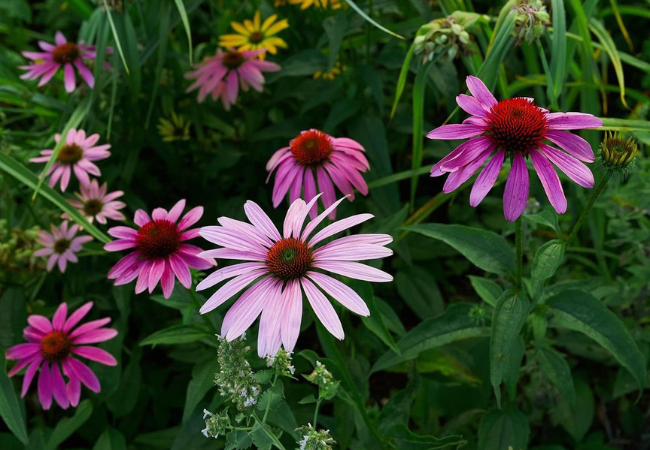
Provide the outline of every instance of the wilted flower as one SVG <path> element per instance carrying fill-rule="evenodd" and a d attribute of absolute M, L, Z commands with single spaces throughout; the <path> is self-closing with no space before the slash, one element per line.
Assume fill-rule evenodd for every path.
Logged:
<path fill-rule="evenodd" d="M 307 426 L 303 426 L 295 430 L 303 437 L 299 442 L 298 440 L 299 450 L 332 450 L 332 444 L 336 443 L 329 434 L 329 430 L 317 430 L 310 424 Z"/>
<path fill-rule="evenodd" d="M 127 206 L 125 203 L 115 200 L 124 194 L 123 191 L 115 191 L 107 194 L 107 184 L 105 183 L 100 187 L 97 180 L 93 179 L 89 186 L 80 185 L 81 193 L 76 195 L 80 200 L 70 200 L 70 204 L 76 207 L 91 223 L 95 220 L 99 223 L 106 224 L 108 219 L 119 221 L 125 220 L 125 217 L 119 210 Z M 62 217 L 70 219 L 68 215 L 64 213 Z"/>
<path fill-rule="evenodd" d="M 338 60 L 333 68 L 325 71 L 317 71 L 313 76 L 314 79 L 318 79 L 320 78 L 328 80 L 333 80 L 337 77 L 343 72 L 347 70 L 346 66 L 342 65 Z"/>
<path fill-rule="evenodd" d="M 76 254 L 82 249 L 82 245 L 94 239 L 90 236 L 84 236 L 74 237 L 79 230 L 79 225 L 74 224 L 68 229 L 68 221 L 63 221 L 59 229 L 52 224 L 51 227 L 52 234 L 48 233 L 43 230 L 39 231 L 40 243 L 45 247 L 34 252 L 34 256 L 39 256 L 48 257 L 47 266 L 47 270 L 51 271 L 54 265 L 58 263 L 58 267 L 61 273 L 65 272 L 68 261 L 72 263 L 78 262 Z"/>
<path fill-rule="evenodd" d="M 215 374 L 215 383 L 219 388 L 220 396 L 229 397 L 239 410 L 244 410 L 256 404 L 261 393 L 261 388 L 251 369 L 246 357 L 250 347 L 245 344 L 245 335 L 240 338 L 229 341 L 223 338 L 219 337 L 218 359 L 220 366 L 220 372 Z"/>
<path fill-rule="evenodd" d="M 525 41 L 530 45 L 544 33 L 545 28 L 549 23 L 549 15 L 543 0 L 521 0 L 518 5 L 513 8 L 517 13 L 515 20 L 515 28 L 513 32 L 515 39 L 515 44 L 518 45 Z"/>
<path fill-rule="evenodd" d="M 203 413 L 204 413 L 203 418 L 205 420 L 206 428 L 201 431 L 206 438 L 212 438 L 217 439 L 220 435 L 224 435 L 231 427 L 231 422 L 227 412 L 223 412 L 220 414 L 214 414 L 204 408 Z"/>
<path fill-rule="evenodd" d="M 464 56 L 470 53 L 471 37 L 465 28 L 470 28 L 473 24 L 480 16 L 477 14 L 457 11 L 447 17 L 436 19 L 420 27 L 414 40 L 414 53 L 421 56 L 423 64 L 438 58 L 448 58 L 452 59 L 457 56 Z"/>
<path fill-rule="evenodd" d="M 171 114 L 171 120 L 161 117 L 159 118 L 158 129 L 161 137 L 164 142 L 182 141 L 186 141 L 190 139 L 190 127 L 191 123 L 182 115 L 177 115 L 172 109 Z"/>
<path fill-rule="evenodd" d="M 639 153 L 638 145 L 636 141 L 633 137 L 624 138 L 622 133 L 618 132 L 615 133 L 607 132 L 605 137 L 601 143 L 601 162 L 604 168 L 615 171 L 626 171 L 633 162 Z"/>
<path fill-rule="evenodd" d="M 219 46 L 227 48 L 236 48 L 240 51 L 255 50 L 264 50 L 258 55 L 260 59 L 265 59 L 267 51 L 272 54 L 277 54 L 277 48 L 287 48 L 286 41 L 274 35 L 289 27 L 288 21 L 284 19 L 277 21 L 277 15 L 269 16 L 262 24 L 261 20 L 260 11 L 256 11 L 253 20 L 245 20 L 243 24 L 238 22 L 231 22 L 231 27 L 235 30 L 237 34 L 233 34 L 221 35 L 219 42 Z"/>

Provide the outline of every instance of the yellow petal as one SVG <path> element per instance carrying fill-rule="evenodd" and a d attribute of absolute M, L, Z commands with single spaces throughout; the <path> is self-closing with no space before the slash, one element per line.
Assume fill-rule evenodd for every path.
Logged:
<path fill-rule="evenodd" d="M 267 35 L 273 35 L 289 27 L 288 21 L 286 19 L 282 19 L 284 20 L 279 21 L 271 26 L 266 32 Z"/>
<path fill-rule="evenodd" d="M 288 47 L 285 41 L 280 38 L 276 37 L 272 37 L 265 40 L 264 43 L 268 46 L 276 46 L 282 48 L 286 48 Z"/>
<path fill-rule="evenodd" d="M 262 25 L 261 28 L 262 31 L 266 31 L 271 24 L 277 19 L 277 15 L 274 14 L 266 19 L 265 20 Z"/>
<path fill-rule="evenodd" d="M 254 18 L 254 22 L 255 30 L 259 30 L 260 28 L 260 12 L 259 10 L 255 12 Z"/>
<path fill-rule="evenodd" d="M 251 34 L 250 33 L 241 23 L 237 22 L 231 22 L 231 27 L 238 33 L 245 36 L 249 36 Z"/>
<path fill-rule="evenodd" d="M 256 30 L 253 25 L 253 22 L 247 19 L 247 20 L 244 21 L 244 25 L 250 34 L 251 33 L 252 33 L 256 31 Z"/>
<path fill-rule="evenodd" d="M 225 35 L 221 36 L 218 45 L 225 47 L 242 45 L 250 40 L 247 37 L 239 35 Z"/>

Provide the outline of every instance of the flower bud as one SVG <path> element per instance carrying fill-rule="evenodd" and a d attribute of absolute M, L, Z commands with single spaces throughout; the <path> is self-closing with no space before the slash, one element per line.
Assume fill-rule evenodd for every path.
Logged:
<path fill-rule="evenodd" d="M 422 26 L 418 31 L 414 41 L 415 53 L 421 56 L 421 60 L 424 64 L 437 58 L 445 58 L 452 59 L 458 56 L 465 56 L 470 54 L 471 35 L 467 30 L 471 28 L 477 20 L 483 17 L 477 14 L 457 11 L 445 18 L 436 19 Z"/>
<path fill-rule="evenodd" d="M 607 132 L 601 144 L 601 160 L 603 167 L 609 170 L 626 170 L 633 162 L 638 155 L 639 151 L 637 143 L 633 137 L 624 138 L 621 132 Z"/>
<path fill-rule="evenodd" d="M 298 443 L 300 450 L 332 450 L 332 446 L 335 442 L 329 434 L 329 430 L 317 430 L 309 423 L 308 426 L 304 426 L 296 430 L 302 435 L 302 439 Z"/>
<path fill-rule="evenodd" d="M 525 0 L 517 2 L 519 4 L 512 9 L 517 12 L 515 19 L 515 28 L 513 32 L 515 39 L 515 45 L 519 45 L 524 41 L 531 44 L 541 37 L 545 30 L 545 28 L 549 23 L 549 15 L 542 0 Z"/>
<path fill-rule="evenodd" d="M 202 430 L 203 435 L 207 438 L 212 438 L 217 439 L 221 435 L 225 435 L 226 431 L 231 428 L 231 424 L 230 419 L 226 411 L 221 414 L 214 414 L 204 408 L 204 412 L 203 419 L 205 420 L 206 428 Z"/>

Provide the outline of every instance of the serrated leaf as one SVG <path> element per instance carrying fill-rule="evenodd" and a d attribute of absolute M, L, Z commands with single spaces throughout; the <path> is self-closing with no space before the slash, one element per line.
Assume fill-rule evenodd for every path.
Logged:
<path fill-rule="evenodd" d="M 240 430 L 236 430 L 227 434 L 225 450 L 236 450 L 249 448 L 252 444 L 252 440 L 250 436 L 247 432 Z"/>
<path fill-rule="evenodd" d="M 271 412 L 277 410 L 277 409 L 284 398 L 284 390 L 283 383 L 279 380 L 277 380 L 275 385 L 268 389 L 263 392 L 259 399 L 257 405 L 257 409 L 261 411 L 266 411 L 267 409 Z"/>

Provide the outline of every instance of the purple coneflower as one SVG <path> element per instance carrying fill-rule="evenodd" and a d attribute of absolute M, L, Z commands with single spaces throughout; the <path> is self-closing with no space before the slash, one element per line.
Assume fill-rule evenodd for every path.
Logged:
<path fill-rule="evenodd" d="M 337 201 L 303 228 L 303 223 L 320 195 L 315 197 L 307 204 L 301 198 L 294 201 L 287 212 L 282 236 L 262 208 L 250 200 L 244 206 L 245 213 L 251 224 L 223 217 L 218 220 L 220 226 L 201 227 L 200 233 L 203 238 L 224 248 L 206 251 L 199 256 L 248 261 L 217 270 L 199 284 L 196 290 L 202 290 L 228 279 L 233 278 L 218 289 L 200 309 L 201 313 L 210 312 L 246 288 L 224 317 L 221 334 L 229 341 L 241 336 L 261 314 L 258 342 L 259 356 L 275 355 L 282 345 L 287 352 L 293 351 L 300 331 L 304 293 L 317 316 L 329 332 L 339 339 L 343 339 L 344 331 L 336 312 L 324 292 L 352 311 L 363 316 L 369 316 L 369 310 L 359 295 L 346 285 L 324 272 L 372 282 L 392 282 L 392 276 L 380 270 L 354 261 L 382 258 L 392 255 L 392 250 L 384 247 L 392 241 L 391 236 L 384 234 L 366 234 L 346 236 L 317 247 L 325 239 L 372 218 L 372 214 L 359 214 L 333 223 L 312 235 L 316 228 L 343 199 Z"/>
<path fill-rule="evenodd" d="M 78 262 L 76 254 L 82 249 L 82 245 L 94 239 L 90 236 L 84 236 L 74 237 L 79 230 L 79 225 L 74 224 L 68 228 L 68 221 L 63 221 L 59 229 L 51 224 L 51 234 L 43 230 L 39 231 L 40 243 L 45 247 L 35 251 L 33 255 L 38 256 L 48 257 L 47 266 L 47 270 L 51 271 L 58 262 L 58 267 L 61 273 L 65 272 L 68 261 L 72 263 Z"/>
<path fill-rule="evenodd" d="M 124 202 L 114 200 L 124 195 L 123 191 L 115 191 L 107 194 L 107 184 L 105 183 L 100 187 L 97 180 L 93 179 L 88 186 L 81 185 L 80 188 L 81 193 L 75 194 L 80 200 L 70 200 L 70 204 L 76 207 L 91 223 L 96 219 L 98 223 L 106 224 L 108 219 L 119 221 L 125 221 L 125 216 L 119 210 L 127 206 Z M 64 214 L 65 218 L 70 218 Z"/>
<path fill-rule="evenodd" d="M 23 334 L 28 343 L 18 344 L 6 350 L 6 359 L 19 360 L 8 374 L 11 378 L 27 366 L 23 382 L 21 397 L 25 396 L 37 372 L 40 368 L 37 384 L 38 396 L 43 409 L 48 410 L 52 404 L 52 397 L 62 408 L 75 407 L 79 404 L 82 383 L 91 391 L 99 393 L 101 389 L 100 383 L 93 371 L 85 364 L 77 359 L 78 356 L 109 366 L 117 365 L 116 359 L 106 351 L 87 344 L 95 344 L 112 339 L 118 334 L 117 330 L 102 327 L 110 322 L 110 318 L 100 319 L 88 322 L 76 328 L 75 327 L 86 315 L 93 306 L 93 302 L 88 302 L 67 317 L 68 308 L 66 303 L 62 303 L 55 312 L 52 321 L 42 315 L 30 315 L 27 320 L 29 325 L 25 328 Z M 60 370 L 68 379 L 67 386 Z"/>
<path fill-rule="evenodd" d="M 84 59 L 95 60 L 96 56 L 95 46 L 85 45 L 82 41 L 77 44 L 67 41 L 65 37 L 59 30 L 55 36 L 55 45 L 41 41 L 37 43 L 44 52 L 22 52 L 23 56 L 33 61 L 29 65 L 19 67 L 27 72 L 19 77 L 23 79 L 40 79 L 38 86 L 42 86 L 49 82 L 59 69 L 63 66 L 65 90 L 70 93 L 75 90 L 76 84 L 74 65 L 82 78 L 90 88 L 94 88 L 94 77 L 91 71 L 84 63 Z M 113 49 L 107 48 L 106 53 L 111 54 Z M 105 61 L 104 66 L 110 70 L 109 66 Z"/>
<path fill-rule="evenodd" d="M 202 217 L 203 207 L 195 207 L 188 212 L 178 221 L 185 207 L 185 200 L 179 200 L 168 213 L 163 207 L 154 209 L 150 218 L 145 211 L 140 209 L 135 212 L 134 221 L 139 228 L 138 230 L 124 226 L 109 228 L 108 234 L 119 239 L 104 245 L 105 251 L 120 251 L 128 249 L 135 250 L 123 258 L 109 271 L 108 278 L 115 280 L 115 285 L 127 284 L 138 278 L 135 288 L 136 295 L 148 289 L 150 294 L 160 281 L 164 297 L 169 298 L 173 290 L 176 277 L 184 287 L 190 289 L 192 282 L 190 268 L 199 269 L 206 269 L 215 265 L 213 260 L 197 256 L 203 249 L 184 242 L 199 236 L 199 229 L 188 229 Z"/>
<path fill-rule="evenodd" d="M 291 203 L 301 196 L 303 190 L 305 199 L 312 199 L 318 191 L 323 193 L 322 201 L 326 209 L 336 201 L 335 186 L 353 201 L 355 188 L 364 195 L 368 195 L 368 187 L 360 172 L 365 172 L 369 167 L 364 148 L 357 142 L 348 138 L 335 138 L 315 129 L 303 132 L 291 141 L 288 146 L 276 151 L 267 164 L 266 168 L 270 177 L 277 168 L 272 200 L 274 207 L 278 206 L 289 190 Z M 313 219 L 317 214 L 317 206 L 315 203 L 309 215 Z M 333 209 L 329 218 L 335 219 L 335 213 Z"/>
<path fill-rule="evenodd" d="M 84 130 L 70 129 L 67 135 L 65 145 L 61 148 L 56 160 L 50 167 L 47 175 L 51 175 L 48 186 L 53 187 L 60 181 L 61 191 L 66 191 L 73 171 L 81 186 L 87 186 L 91 183 L 88 175 L 101 176 L 100 169 L 92 162 L 108 158 L 110 154 L 109 150 L 111 146 L 107 144 L 95 146 L 101 136 L 97 133 L 87 137 Z M 31 162 L 42 163 L 47 163 L 51 157 L 53 149 L 41 150 L 41 156 L 29 159 Z M 56 144 L 60 141 L 61 135 L 57 133 L 55 139 Z"/>
<path fill-rule="evenodd" d="M 594 187 L 594 178 L 589 169 L 580 161 L 594 162 L 594 154 L 589 144 L 584 139 L 563 130 L 595 128 L 601 127 L 604 123 L 593 115 L 573 112 L 563 113 L 551 113 L 535 104 L 530 98 L 513 98 L 498 102 L 482 81 L 476 77 L 467 76 L 467 85 L 472 96 L 462 94 L 457 97 L 457 104 L 472 116 L 459 124 L 445 125 L 431 131 L 426 137 L 433 139 L 452 140 L 470 138 L 432 167 L 431 176 L 435 177 L 450 173 L 442 190 L 446 193 L 452 192 L 471 177 L 488 158 L 492 157 L 474 182 L 470 197 L 470 204 L 475 207 L 480 203 L 494 185 L 505 158 L 512 160 L 512 167 L 505 187 L 504 198 L 504 215 L 507 220 L 514 221 L 523 213 L 527 203 L 529 192 L 529 177 L 525 160 L 529 156 L 550 202 L 559 214 L 566 212 L 567 203 L 559 178 L 551 162 L 579 185 L 588 188 Z M 562 148 L 563 152 L 544 142 L 549 141 Z"/>
<path fill-rule="evenodd" d="M 262 72 L 273 72 L 281 70 L 277 63 L 255 59 L 264 50 L 240 51 L 233 49 L 225 51 L 219 49 L 215 56 L 206 59 L 197 69 L 186 74 L 185 78 L 197 80 L 185 92 L 189 92 L 199 88 L 198 99 L 199 103 L 203 102 L 208 94 L 212 94 L 212 99 L 216 100 L 220 98 L 225 109 L 229 110 L 232 104 L 236 104 L 239 88 L 246 92 L 250 87 L 262 93 L 265 80 Z"/>

